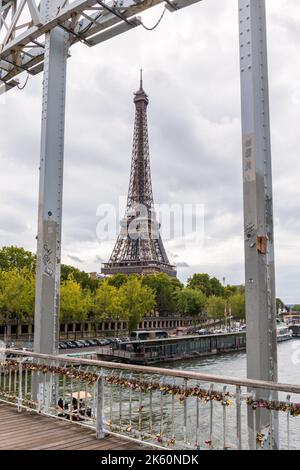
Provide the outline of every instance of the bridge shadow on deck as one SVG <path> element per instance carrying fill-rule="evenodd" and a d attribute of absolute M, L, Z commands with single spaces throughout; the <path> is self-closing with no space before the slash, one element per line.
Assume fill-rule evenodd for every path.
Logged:
<path fill-rule="evenodd" d="M 33 412 L 28 412 L 24 410 L 18 414 L 16 407 L 0 403 L 0 450 L 100 450 L 142 450 L 144 447 L 136 443 L 127 441 L 121 438 L 110 436 L 98 441 L 95 436 L 95 432 L 79 425 L 52 418 L 46 417 Z"/>

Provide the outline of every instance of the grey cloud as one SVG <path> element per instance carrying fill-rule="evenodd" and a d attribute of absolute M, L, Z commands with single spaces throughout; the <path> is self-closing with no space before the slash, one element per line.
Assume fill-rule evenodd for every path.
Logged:
<path fill-rule="evenodd" d="M 188 268 L 190 267 L 188 263 L 184 262 L 178 262 L 177 264 L 176 262 L 176 267 L 179 268 Z"/>
<path fill-rule="evenodd" d="M 79 257 L 75 256 L 69 254 L 68 257 L 69 258 L 73 261 L 75 261 L 77 263 L 82 263 L 80 264 L 84 263 L 84 260 L 80 259 Z"/>

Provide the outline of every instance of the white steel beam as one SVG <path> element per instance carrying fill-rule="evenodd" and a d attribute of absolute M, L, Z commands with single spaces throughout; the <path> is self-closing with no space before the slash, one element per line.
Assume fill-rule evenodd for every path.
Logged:
<path fill-rule="evenodd" d="M 240 64 L 241 86 L 243 165 L 244 207 L 246 308 L 247 326 L 247 378 L 271 381 L 277 381 L 276 302 L 275 289 L 274 258 L 273 209 L 271 154 L 269 104 L 266 17 L 265 0 L 239 0 L 240 44 Z M 253 420 L 253 414 L 252 409 L 249 413 L 249 427 L 260 433 L 269 422 L 270 413 L 257 411 L 256 424 Z M 277 429 L 274 429 L 272 446 L 276 448 L 278 438 Z"/>
<path fill-rule="evenodd" d="M 37 258 L 36 295 L 34 348 L 35 352 L 53 354 L 58 353 L 59 315 L 60 277 L 61 253 L 61 229 L 64 153 L 65 98 L 66 90 L 66 67 L 68 52 L 68 34 L 57 26 L 45 35 L 45 45 L 42 116 L 39 203 L 38 226 Z M 60 4 L 62 0 L 43 0 L 41 4 L 41 14 L 45 21 L 49 20 Z"/>

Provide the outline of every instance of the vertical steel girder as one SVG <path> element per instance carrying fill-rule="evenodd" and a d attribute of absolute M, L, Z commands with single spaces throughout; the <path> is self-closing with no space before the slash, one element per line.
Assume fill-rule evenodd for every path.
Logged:
<path fill-rule="evenodd" d="M 43 89 L 40 173 L 38 227 L 37 258 L 36 295 L 34 349 L 36 353 L 55 354 L 58 350 L 59 317 L 60 276 L 61 254 L 61 227 L 62 205 L 63 177 L 64 144 L 65 106 L 66 82 L 66 68 L 68 49 L 68 35 L 60 28 L 55 28 L 45 35 L 45 59 Z M 62 0 L 43 0 L 41 4 L 41 13 L 45 21 L 51 19 Z"/>
<path fill-rule="evenodd" d="M 274 256 L 272 179 L 270 129 L 267 48 L 266 17 L 265 0 L 239 0 L 240 46 L 240 64 L 241 86 L 243 165 L 244 208 L 246 309 L 247 327 L 247 378 L 273 381 L 277 381 L 276 303 L 275 288 Z M 249 412 L 249 426 L 259 432 L 268 425 L 268 416 L 264 413 L 258 411 L 256 423 L 253 422 L 253 412 Z M 273 447 L 277 445 L 276 429 L 275 428 Z"/>

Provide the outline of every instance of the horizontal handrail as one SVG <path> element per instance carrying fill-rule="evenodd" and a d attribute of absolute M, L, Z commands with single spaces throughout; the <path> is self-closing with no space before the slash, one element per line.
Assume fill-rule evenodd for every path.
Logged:
<path fill-rule="evenodd" d="M 127 370 L 132 372 L 157 375 L 169 377 L 174 377 L 200 381 L 246 387 L 253 389 L 259 389 L 285 392 L 289 393 L 300 394 L 300 385 L 278 383 L 258 380 L 246 379 L 242 379 L 226 376 L 220 376 L 190 371 L 185 371 L 155 367 L 109 362 L 97 360 L 70 357 L 62 355 L 49 355 L 27 351 L 22 351 L 11 349 L 0 349 L 0 354 L 12 354 L 27 357 L 33 357 L 46 360 L 57 361 L 57 360 L 77 365 L 83 365 L 83 364 L 101 368 L 123 370 Z"/>

